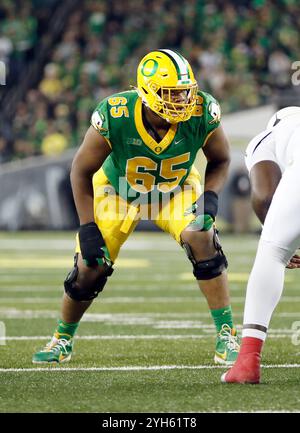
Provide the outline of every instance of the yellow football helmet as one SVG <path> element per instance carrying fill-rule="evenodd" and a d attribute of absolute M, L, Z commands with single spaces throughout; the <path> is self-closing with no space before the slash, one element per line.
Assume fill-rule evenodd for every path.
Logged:
<path fill-rule="evenodd" d="M 137 88 L 139 95 L 142 99 L 144 104 L 161 117 L 173 124 L 190 119 L 196 104 L 196 97 L 198 88 L 197 81 L 195 80 L 193 72 L 187 60 L 175 51 L 167 49 L 163 49 L 150 52 L 141 61 L 137 70 Z"/>

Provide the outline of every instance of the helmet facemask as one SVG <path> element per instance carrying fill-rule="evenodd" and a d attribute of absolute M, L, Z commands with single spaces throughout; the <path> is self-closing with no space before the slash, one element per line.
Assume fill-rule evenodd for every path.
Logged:
<path fill-rule="evenodd" d="M 181 121 L 186 121 L 191 117 L 195 107 L 196 102 L 196 98 L 198 87 L 196 83 L 189 86 L 162 87 L 156 92 L 157 98 L 157 103 L 161 109 L 156 113 L 166 120 L 171 123 L 177 123 Z"/>
<path fill-rule="evenodd" d="M 138 69 L 138 92 L 145 105 L 158 115 L 167 121 L 172 124 L 188 120 L 192 116 L 196 103 L 198 86 L 188 62 L 184 59 L 184 65 L 186 73 L 185 76 L 179 76 L 173 63 L 170 59 L 163 51 L 171 53 L 171 50 L 163 50 L 150 53 L 142 60 Z M 178 56 L 177 54 L 172 52 L 172 54 Z"/>

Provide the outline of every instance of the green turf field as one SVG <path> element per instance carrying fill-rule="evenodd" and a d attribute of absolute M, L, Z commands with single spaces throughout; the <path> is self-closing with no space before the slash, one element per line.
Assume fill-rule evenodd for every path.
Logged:
<path fill-rule="evenodd" d="M 300 346 L 293 344 L 299 342 L 292 324 L 300 319 L 300 271 L 287 270 L 285 291 L 271 323 L 268 340 L 265 345 L 261 385 L 225 385 L 220 383 L 220 376 L 226 369 L 213 365 L 215 332 L 206 303 L 192 277 L 191 266 L 183 252 L 172 239 L 162 233 L 146 234 L 137 232 L 125 245 L 115 266 L 115 271 L 104 291 L 89 310 L 80 326 L 75 346 L 75 353 L 71 362 L 48 368 L 31 364 L 32 353 L 44 345 L 54 330 L 59 313 L 62 294 L 62 282 L 68 270 L 72 267 L 73 233 L 0 233 L 0 319 L 6 327 L 6 345 L 0 345 L 0 412 L 197 412 L 257 411 L 278 412 L 300 411 Z M 258 237 L 253 236 L 223 236 L 221 240 L 230 264 L 229 271 L 233 309 L 236 323 L 240 329 L 247 276 L 254 258 Z"/>

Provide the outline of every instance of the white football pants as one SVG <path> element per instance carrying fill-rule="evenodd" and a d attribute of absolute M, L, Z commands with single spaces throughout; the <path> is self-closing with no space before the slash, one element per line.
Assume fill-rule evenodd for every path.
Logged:
<path fill-rule="evenodd" d="M 266 333 L 273 312 L 280 299 L 283 290 L 284 282 L 285 267 L 289 260 L 300 245 L 300 136 L 299 141 L 295 147 L 292 160 L 285 170 L 275 193 L 266 218 L 259 243 L 255 260 L 248 282 L 244 314 L 244 323 L 243 336 L 249 336 L 259 338 L 265 341 Z M 288 272 L 297 272 L 295 269 Z"/>

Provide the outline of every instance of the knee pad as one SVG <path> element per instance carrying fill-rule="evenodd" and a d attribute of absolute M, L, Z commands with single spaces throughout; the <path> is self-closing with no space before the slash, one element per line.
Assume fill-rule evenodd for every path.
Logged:
<path fill-rule="evenodd" d="M 187 243 L 182 243 L 182 246 L 186 253 L 193 266 L 193 273 L 197 280 L 209 280 L 217 277 L 228 267 L 228 263 L 226 257 L 223 252 L 219 239 L 217 235 L 217 231 L 214 227 L 213 239 L 214 245 L 217 251 L 217 255 L 209 259 L 198 261 L 197 262 L 195 258 L 190 247 Z"/>
<path fill-rule="evenodd" d="M 98 295 L 103 289 L 107 281 L 107 277 L 113 273 L 113 268 L 105 263 L 102 267 L 97 267 L 98 274 L 94 271 L 96 275 L 90 276 L 92 277 L 86 279 L 82 278 L 78 281 L 79 271 L 77 263 L 78 261 L 78 254 L 76 254 L 74 258 L 74 267 L 69 273 L 66 278 L 64 282 L 64 289 L 68 296 L 74 300 L 79 301 L 88 301 L 92 300 L 98 296 Z"/>

